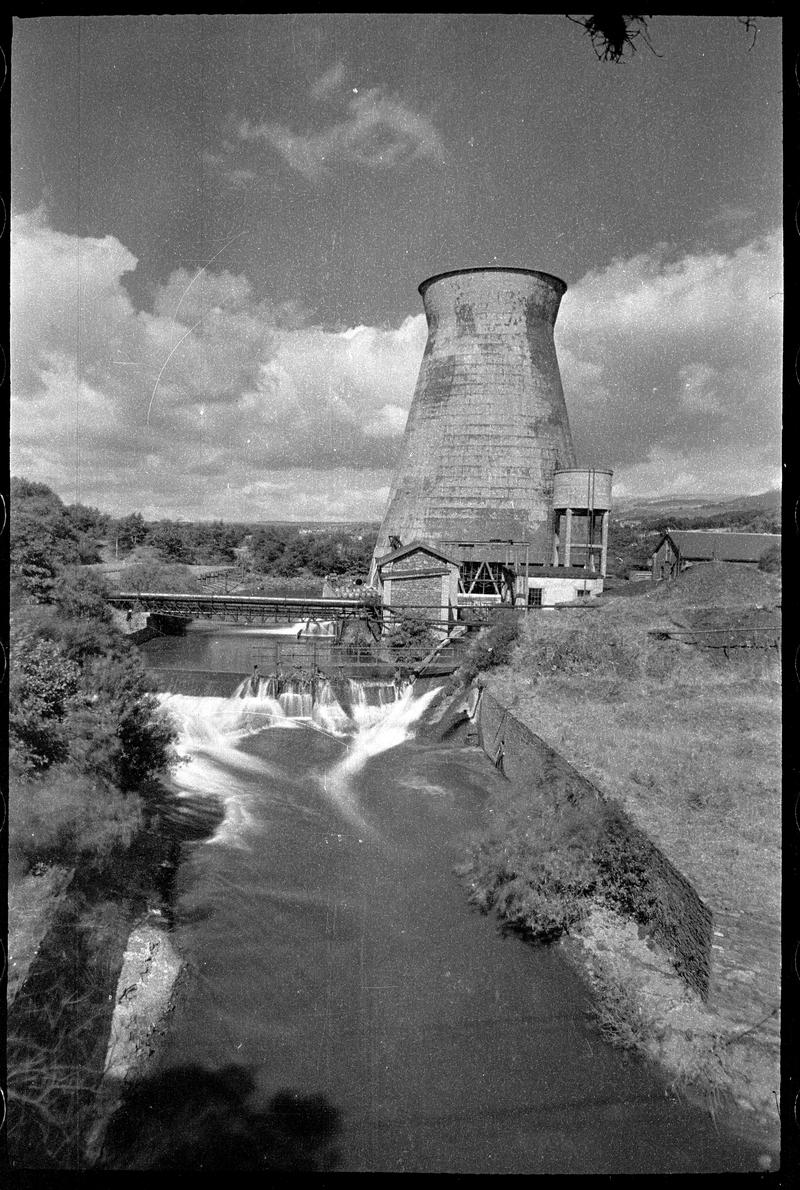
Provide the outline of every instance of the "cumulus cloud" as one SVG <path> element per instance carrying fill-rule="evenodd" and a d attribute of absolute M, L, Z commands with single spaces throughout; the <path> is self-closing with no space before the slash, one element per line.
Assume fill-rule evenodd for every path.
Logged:
<path fill-rule="evenodd" d="M 115 237 L 77 237 L 54 231 L 38 213 L 13 219 L 12 284 L 12 459 L 14 472 L 49 483 L 70 499 L 78 486 L 81 500 L 121 513 L 138 507 L 145 515 L 256 517 L 380 517 L 427 337 L 424 315 L 407 316 L 397 327 L 356 326 L 343 330 L 320 327 L 300 303 L 271 303 L 246 277 L 223 270 L 177 270 L 155 291 L 149 309 L 136 309 L 121 280 L 137 260 Z M 675 261 L 661 247 L 587 275 L 567 292 L 557 326 L 557 342 L 569 412 L 580 462 L 613 467 L 620 494 L 760 491 L 776 482 L 779 472 L 781 357 L 781 238 L 776 234 L 725 253 L 694 254 Z"/>
<path fill-rule="evenodd" d="M 344 62 L 338 61 L 313 83 L 311 90 L 311 97 L 318 101 L 324 101 L 330 99 L 340 87 L 344 80 L 345 74 Z"/>
<path fill-rule="evenodd" d="M 763 489 L 776 479 L 780 448 L 782 328 L 782 258 L 780 233 L 774 232 L 728 252 L 695 253 L 672 260 L 663 245 L 586 275 L 566 293 L 555 332 L 573 434 L 581 461 L 613 466 L 626 485 L 641 483 L 640 493 L 663 489 L 678 460 L 690 460 L 687 482 L 696 482 L 698 491 L 715 484 L 718 491 L 733 493 Z"/>
<path fill-rule="evenodd" d="M 444 159 L 444 147 L 440 135 L 428 117 L 414 111 L 400 98 L 388 95 L 380 87 L 360 91 L 353 87 L 342 118 L 329 123 L 320 130 L 297 132 L 277 122 L 250 123 L 247 119 L 240 124 L 238 134 L 241 139 L 263 141 L 277 151 L 290 167 L 315 184 L 330 176 L 334 167 L 343 163 L 375 170 L 387 169 L 412 160 L 426 159 L 442 163 Z M 344 67 L 338 63 L 322 76 L 312 88 L 312 96 L 318 100 L 332 102 L 344 76 Z"/>
<path fill-rule="evenodd" d="M 331 494 L 331 516 L 345 506 L 359 516 L 381 516 L 381 504 L 368 501 L 359 473 L 370 473 L 371 492 L 386 487 L 425 342 L 424 316 L 408 318 L 397 328 L 356 327 L 341 332 L 310 325 L 308 313 L 297 303 L 277 305 L 256 294 L 246 277 L 226 272 L 177 270 L 155 293 L 151 310 L 135 310 L 120 279 L 137 265 L 135 257 L 114 238 L 90 239 L 55 233 L 39 216 L 15 216 L 13 229 L 12 454 L 14 469 L 72 494 L 77 480 L 82 499 L 107 507 L 110 496 L 124 507 L 147 507 L 150 491 L 157 491 L 187 515 L 212 515 L 219 509 L 222 486 L 246 502 L 268 474 L 291 492 L 295 474 L 313 472 L 319 477 L 306 495 L 252 515 L 307 515 Z M 352 481 L 336 496 L 336 476 L 348 473 Z"/>

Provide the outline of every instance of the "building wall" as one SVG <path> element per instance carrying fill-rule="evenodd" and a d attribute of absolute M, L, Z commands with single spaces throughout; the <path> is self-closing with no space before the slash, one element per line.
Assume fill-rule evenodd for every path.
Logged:
<path fill-rule="evenodd" d="M 542 590 L 542 607 L 551 607 L 559 603 L 570 602 L 579 598 L 593 598 L 601 594 L 603 589 L 603 581 L 601 577 L 576 578 L 558 578 L 552 577 L 530 578 L 528 584 L 529 588 L 537 588 Z M 586 596 L 579 596 L 578 591 L 585 589 L 590 593 Z"/>
<path fill-rule="evenodd" d="M 652 559 L 652 574 L 654 581 L 659 581 L 673 577 L 678 571 L 678 557 L 669 539 L 665 539 L 653 554 Z"/>
<path fill-rule="evenodd" d="M 440 612 L 443 600 L 443 577 L 437 575 L 423 578 L 402 578 L 396 574 L 386 581 L 384 589 L 384 604 L 390 606 L 393 610 L 412 609 L 417 608 L 421 605 L 433 611 Z"/>
<path fill-rule="evenodd" d="M 445 562 L 421 551 L 416 551 L 381 568 L 384 605 L 393 609 L 426 610 L 429 616 L 434 615 L 444 622 L 449 620 L 451 607 L 455 605 L 458 583 L 458 567 L 454 564 Z"/>

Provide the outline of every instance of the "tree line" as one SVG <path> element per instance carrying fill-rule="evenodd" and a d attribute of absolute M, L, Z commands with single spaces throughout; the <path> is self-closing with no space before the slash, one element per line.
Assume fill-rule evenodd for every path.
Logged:
<path fill-rule="evenodd" d="M 266 525 L 247 522 L 147 520 L 137 511 L 118 518 L 80 503 L 66 504 L 47 485 L 14 476 L 11 482 L 12 524 L 11 559 L 12 575 L 30 592 L 42 595 L 52 586 L 58 567 L 97 563 L 105 556 L 125 560 L 144 555 L 151 562 L 185 566 L 202 565 L 232 566 L 241 560 L 251 572 L 288 577 L 304 575 L 352 574 L 366 575 L 369 567 L 377 526 L 365 525 L 311 529 L 295 524 Z"/>

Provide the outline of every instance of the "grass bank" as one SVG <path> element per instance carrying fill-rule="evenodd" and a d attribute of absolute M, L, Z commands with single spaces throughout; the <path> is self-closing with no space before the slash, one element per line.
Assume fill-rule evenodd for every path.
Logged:
<path fill-rule="evenodd" d="M 774 1146 L 777 1133 L 780 977 L 780 676 L 776 650 L 702 650 L 664 637 L 664 631 L 697 611 L 729 618 L 751 607 L 774 607 L 781 597 L 778 576 L 713 564 L 630 599 L 608 597 L 593 610 L 571 609 L 528 616 L 505 664 L 487 671 L 482 679 L 500 702 L 620 807 L 692 883 L 714 915 L 711 986 L 707 1005 L 682 984 L 665 953 L 643 928 L 636 855 L 613 852 L 613 809 L 552 804 L 532 817 L 529 799 L 509 793 L 506 804 L 488 806 L 487 826 L 463 871 L 476 904 L 497 907 L 506 921 L 539 941 L 569 936 L 568 954 L 594 984 L 598 1025 L 611 1040 L 660 1060 L 683 1093 L 698 1094 L 712 1111 L 731 1110 Z"/>

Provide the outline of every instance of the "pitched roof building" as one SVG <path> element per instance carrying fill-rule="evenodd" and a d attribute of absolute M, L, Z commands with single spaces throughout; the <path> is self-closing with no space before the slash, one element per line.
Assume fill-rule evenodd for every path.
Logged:
<path fill-rule="evenodd" d="M 768 547 L 781 543 L 781 534 L 716 531 L 710 530 L 667 530 L 651 556 L 652 576 L 657 581 L 674 576 L 690 564 L 715 561 L 756 565 Z"/>

